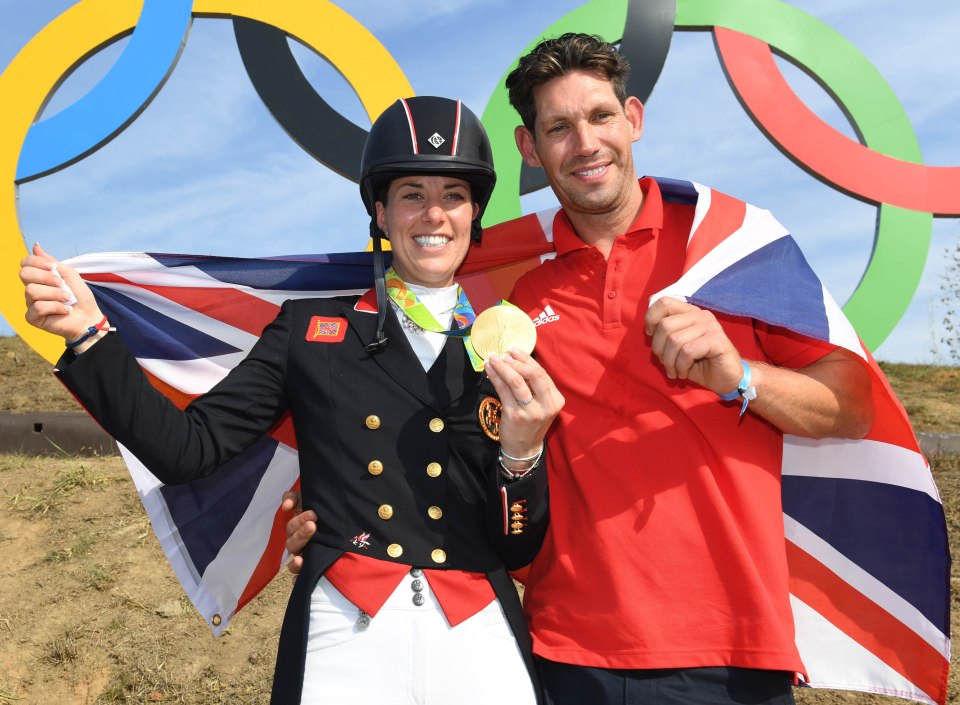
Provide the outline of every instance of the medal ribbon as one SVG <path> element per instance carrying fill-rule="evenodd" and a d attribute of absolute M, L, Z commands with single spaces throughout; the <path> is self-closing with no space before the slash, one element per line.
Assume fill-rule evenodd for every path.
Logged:
<path fill-rule="evenodd" d="M 454 308 L 454 321 L 457 329 L 447 329 L 440 325 L 429 310 L 407 286 L 391 266 L 385 274 L 387 296 L 400 308 L 401 312 L 422 329 L 448 336 L 462 338 L 473 369 L 478 372 L 483 370 L 483 361 L 475 352 L 469 336 L 470 329 L 476 317 L 474 310 L 462 288 L 458 285 L 458 301 Z"/>

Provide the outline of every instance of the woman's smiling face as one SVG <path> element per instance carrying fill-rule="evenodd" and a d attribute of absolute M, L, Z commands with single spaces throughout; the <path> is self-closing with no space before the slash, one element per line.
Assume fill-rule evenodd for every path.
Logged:
<path fill-rule="evenodd" d="M 443 176 L 410 175 L 395 179 L 390 183 L 385 200 L 376 202 L 377 223 L 388 236 L 393 256 L 393 267 L 406 283 L 436 288 L 453 284 L 455 272 L 465 258 L 471 242 L 471 223 L 478 213 L 480 207 L 472 201 L 470 184 L 465 180 Z"/>

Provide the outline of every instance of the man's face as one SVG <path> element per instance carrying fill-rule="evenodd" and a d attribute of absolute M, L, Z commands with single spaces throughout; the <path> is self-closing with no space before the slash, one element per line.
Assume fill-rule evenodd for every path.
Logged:
<path fill-rule="evenodd" d="M 638 99 L 631 97 L 621 106 L 610 83 L 599 73 L 575 71 L 535 88 L 534 95 L 537 112 L 536 122 L 532 132 L 521 126 L 514 131 L 518 146 L 527 164 L 543 167 L 550 183 L 561 204 L 570 215 L 582 214 L 589 215 L 610 213 L 628 204 L 630 195 L 638 184 L 632 158 L 632 143 L 640 138 L 642 127 L 642 105 Z"/>

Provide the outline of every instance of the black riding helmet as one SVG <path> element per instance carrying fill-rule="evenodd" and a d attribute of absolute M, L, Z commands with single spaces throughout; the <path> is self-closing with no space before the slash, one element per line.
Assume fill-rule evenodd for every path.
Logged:
<path fill-rule="evenodd" d="M 429 96 L 421 96 L 397 100 L 381 114 L 373 124 L 366 141 L 361 160 L 360 192 L 365 206 L 372 219 L 372 234 L 375 238 L 383 236 L 376 224 L 375 201 L 383 199 L 390 182 L 395 178 L 412 174 L 438 175 L 449 174 L 470 182 L 473 201 L 480 207 L 472 226 L 471 238 L 479 242 L 482 234 L 480 220 L 496 181 L 491 147 L 486 133 L 478 117 L 458 100 Z"/>
<path fill-rule="evenodd" d="M 421 96 L 397 100 L 381 114 L 373 124 L 367 138 L 361 159 L 360 191 L 363 202 L 371 218 L 370 233 L 373 241 L 375 285 L 378 302 L 378 323 L 376 337 L 366 348 L 371 353 L 384 350 L 387 340 L 382 334 L 387 308 L 383 257 L 380 239 L 385 236 L 377 223 L 375 203 L 383 199 L 392 180 L 410 174 L 449 175 L 466 180 L 471 186 L 471 198 L 478 206 L 478 214 L 471 224 L 471 238 L 478 243 L 483 235 L 480 220 L 494 188 L 496 178 L 489 139 L 478 117 L 458 100 L 429 96 Z"/>

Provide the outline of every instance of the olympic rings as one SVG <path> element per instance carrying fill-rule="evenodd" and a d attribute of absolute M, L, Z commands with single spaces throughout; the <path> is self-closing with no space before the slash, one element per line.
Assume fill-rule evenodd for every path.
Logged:
<path fill-rule="evenodd" d="M 896 207 L 890 204 L 909 204 L 910 199 L 927 200 L 924 186 L 933 191 L 932 179 L 926 178 L 933 167 L 897 160 L 854 142 L 822 121 L 797 98 L 776 67 L 768 45 L 741 34 L 717 28 L 716 32 L 718 48 L 728 68 L 727 74 L 753 117 L 777 146 L 809 173 L 849 194 L 877 203 L 881 211 L 875 234 L 875 246 L 863 277 L 854 293 L 843 308 L 867 346 L 874 348 L 887 337 L 906 310 L 921 279 L 932 233 L 932 217 L 930 213 Z M 749 88 L 745 87 L 743 72 L 748 60 L 750 68 Z M 956 190 L 941 201 L 959 204 Z M 784 130 L 785 112 L 790 112 L 791 125 Z M 765 91 L 762 97 L 755 94 L 758 89 Z"/>
<path fill-rule="evenodd" d="M 163 84 L 177 60 L 190 24 L 192 0 L 146 0 L 130 41 L 117 61 L 104 78 L 85 96 L 61 112 L 31 127 L 23 144 L 17 172 L 17 181 L 21 183 L 50 173 L 78 160 L 97 149 L 119 132 L 142 111 Z"/>
<path fill-rule="evenodd" d="M 813 175 L 842 190 L 878 202 L 877 192 L 866 185 L 863 170 L 837 178 L 838 169 L 848 148 L 831 155 L 826 149 L 837 144 L 837 139 L 811 148 L 801 135 L 814 121 L 796 121 L 796 113 L 790 112 L 789 125 L 783 116 L 786 106 L 802 105 L 792 93 L 766 50 L 738 32 L 766 42 L 808 71 L 835 96 L 868 147 L 858 147 L 885 162 L 884 154 L 909 162 L 923 163 L 914 133 L 898 100 L 876 70 L 856 48 L 823 23 L 797 9 L 776 0 L 730 0 L 722 4 L 699 0 L 680 0 L 676 27 L 714 27 L 718 50 L 732 82 L 759 128 L 787 154 Z M 932 215 L 898 208 L 881 201 L 875 236 L 875 245 L 861 281 L 843 310 L 868 348 L 875 349 L 889 335 L 906 310 L 921 280 L 931 238 Z M 816 167 L 806 160 L 816 154 Z M 788 102 L 778 105 L 771 103 L 779 98 Z"/>
<path fill-rule="evenodd" d="M 16 218 L 16 183 L 38 177 L 76 161 L 108 141 L 128 124 L 156 93 L 175 64 L 192 16 L 232 17 L 241 56 L 259 95 L 281 125 L 305 150 L 338 173 L 354 180 L 366 131 L 332 109 L 304 78 L 285 41 L 288 33 L 322 54 L 352 84 L 372 120 L 398 96 L 414 93 L 394 60 L 368 31 L 330 2 L 266 4 L 259 0 L 196 0 L 191 10 L 189 0 L 81 0 L 34 37 L 0 77 L 0 103 L 10 107 L 0 118 L 0 170 L 6 169 L 15 193 L 0 204 L 0 311 L 26 341 L 51 361 L 59 351 L 59 342 L 23 323 L 19 305 L 20 287 L 14 271 L 24 250 Z M 960 168 L 924 166 L 910 123 L 889 87 L 864 57 L 837 33 L 803 12 L 775 0 L 591 0 L 553 23 L 524 50 L 544 37 L 577 30 L 621 38 L 621 50 L 635 67 L 627 92 L 646 101 L 660 75 L 675 29 L 714 30 L 719 55 L 734 90 L 757 125 L 786 155 L 820 179 L 849 194 L 880 205 L 874 250 L 861 282 L 844 309 L 869 349 L 881 344 L 903 314 L 918 285 L 930 243 L 932 214 L 960 215 Z M 501 80 L 482 114 L 498 161 L 498 186 L 486 211 L 489 224 L 520 216 L 520 195 L 544 186 L 543 171 L 526 169 L 516 152 L 513 137 L 514 115 Z M 133 37 L 118 62 L 92 92 L 60 114 L 30 127 L 51 91 L 84 57 L 133 30 Z M 822 122 L 794 94 L 773 61 L 771 47 L 803 67 L 836 97 L 865 142 L 859 145 Z"/>
<path fill-rule="evenodd" d="M 359 179 L 358 167 L 367 132 L 341 116 L 322 99 L 303 75 L 290 50 L 283 33 L 267 24 L 234 18 L 235 32 L 242 59 L 257 92 L 274 117 L 303 149 L 339 174 L 354 181 Z M 673 33 L 676 0 L 628 0 L 621 25 L 603 29 L 614 31 L 609 36 L 623 37 L 620 50 L 634 66 L 626 91 L 646 102 L 665 63 Z M 543 170 L 521 164 L 518 196 L 546 187 L 547 183 Z M 585 8 L 581 7 L 551 26 L 546 33 L 559 32 L 564 25 L 571 32 L 583 22 Z M 509 154 L 517 161 L 512 139 L 514 119 L 512 109 L 508 108 L 511 117 L 501 124 L 486 124 L 488 131 L 505 130 L 509 132 Z M 609 13 L 610 0 L 594 0 L 589 7 L 595 15 L 615 17 L 617 12 Z M 487 222 L 499 220 L 488 215 Z"/>
<path fill-rule="evenodd" d="M 321 97 L 305 77 L 291 51 L 285 33 L 271 26 L 248 19 L 234 17 L 233 21 L 237 43 L 244 65 L 258 95 L 289 136 L 308 153 L 337 173 L 355 182 L 359 182 L 359 164 L 368 132 L 342 116 Z"/>
<path fill-rule="evenodd" d="M 83 0 L 66 11 L 35 36 L 0 75 L 0 103 L 6 108 L 0 115 L 0 184 L 9 189 L 6 197 L 0 197 L 0 313 L 31 347 L 52 363 L 62 351 L 62 341 L 27 324 L 23 318 L 22 289 L 18 275 L 19 261 L 27 254 L 16 213 L 16 179 L 18 159 L 33 117 L 38 114 L 48 96 L 80 58 L 113 41 L 136 26 L 142 4 L 136 0 Z M 195 0 L 193 15 L 237 16 L 270 24 L 297 38 L 309 46 L 322 47 L 324 56 L 336 67 L 357 92 L 368 115 L 375 118 L 400 95 L 412 95 L 411 86 L 388 52 L 368 31 L 342 10 L 328 2 L 318 0 L 308 3 L 265 3 L 260 0 Z"/>

